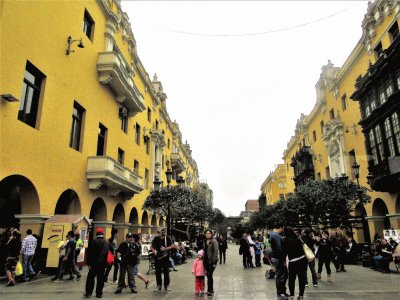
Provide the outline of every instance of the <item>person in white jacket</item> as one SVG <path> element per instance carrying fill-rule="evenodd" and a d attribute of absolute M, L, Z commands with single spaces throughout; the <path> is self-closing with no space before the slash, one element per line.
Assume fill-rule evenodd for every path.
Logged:
<path fill-rule="evenodd" d="M 253 241 L 250 233 L 248 233 L 247 238 L 249 243 L 250 249 L 250 267 L 253 268 L 254 268 L 253 259 L 254 253 L 255 255 L 255 250 L 254 248 L 255 242 Z"/>

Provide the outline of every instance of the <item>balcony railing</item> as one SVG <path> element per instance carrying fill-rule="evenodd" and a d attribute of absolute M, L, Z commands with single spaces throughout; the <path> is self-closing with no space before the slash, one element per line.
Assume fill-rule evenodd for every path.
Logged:
<path fill-rule="evenodd" d="M 182 158 L 179 153 L 171 153 L 171 165 L 173 169 L 175 169 L 177 174 L 178 174 L 184 171 L 186 168 L 185 164 Z"/>
<path fill-rule="evenodd" d="M 100 52 L 97 64 L 97 70 L 99 74 L 99 82 L 109 86 L 116 96 L 116 101 L 123 104 L 129 111 L 132 116 L 136 113 L 142 112 L 145 108 L 143 97 L 137 88 L 133 80 L 131 70 L 122 55 L 114 51 L 107 52 Z"/>
<path fill-rule="evenodd" d="M 94 190 L 100 189 L 101 187 L 105 186 L 111 195 L 115 196 L 121 193 L 128 196 L 132 196 L 139 193 L 143 190 L 142 182 L 142 178 L 123 166 L 112 158 L 105 156 L 88 156 L 86 176 L 89 183 L 89 189 Z"/>

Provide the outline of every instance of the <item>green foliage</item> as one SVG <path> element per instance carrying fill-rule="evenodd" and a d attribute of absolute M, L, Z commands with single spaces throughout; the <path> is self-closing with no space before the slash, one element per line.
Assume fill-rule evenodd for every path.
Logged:
<path fill-rule="evenodd" d="M 320 224 L 326 227 L 348 226 L 351 213 L 358 202 L 365 204 L 370 201 L 370 196 L 366 194 L 366 189 L 358 186 L 350 181 L 347 186 L 338 178 L 325 180 L 310 181 L 306 184 L 298 187 L 296 192 L 292 194 L 285 200 L 281 200 L 276 203 L 262 207 L 259 212 L 254 214 L 250 220 L 250 224 L 254 227 L 259 229 L 267 227 L 271 229 L 278 224 L 296 226 L 305 226 L 309 227 L 312 225 Z"/>

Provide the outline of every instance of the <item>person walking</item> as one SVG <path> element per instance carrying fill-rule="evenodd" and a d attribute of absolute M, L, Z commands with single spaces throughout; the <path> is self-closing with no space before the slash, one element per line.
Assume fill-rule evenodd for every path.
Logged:
<path fill-rule="evenodd" d="M 314 239 L 312 231 L 310 229 L 306 229 L 302 231 L 302 235 L 301 238 L 304 243 L 311 249 L 314 254 L 315 252 L 315 239 Z M 315 258 L 310 262 L 307 261 L 307 263 L 312 275 L 312 283 L 314 287 L 318 287 L 318 279 L 317 274 L 315 268 L 316 259 Z M 308 282 L 307 269 L 306 271 L 306 285 L 304 286 L 308 287 Z"/>
<path fill-rule="evenodd" d="M 285 266 L 285 257 L 282 250 L 283 242 L 282 234 L 283 232 L 283 226 L 279 224 L 274 226 L 273 230 L 270 234 L 270 240 L 272 253 L 271 256 L 271 261 L 276 271 L 275 282 L 276 280 L 276 285 L 277 299 L 286 299 L 290 296 L 286 292 L 287 270 Z"/>
<path fill-rule="evenodd" d="M 75 236 L 76 245 L 75 252 L 75 264 L 78 265 L 78 256 L 79 256 L 82 249 L 83 247 L 84 249 L 84 244 L 81 238 L 79 233 L 76 233 Z M 82 270 L 82 267 L 80 266 L 77 268 L 80 270 Z"/>
<path fill-rule="evenodd" d="M 329 232 L 324 230 L 321 234 L 321 238 L 318 240 L 317 238 L 318 254 L 318 271 L 317 278 L 321 280 L 321 274 L 324 263 L 326 265 L 325 266 L 327 274 L 327 281 L 331 282 L 331 270 L 330 266 L 332 254 L 332 242 L 330 238 L 329 240 Z"/>
<path fill-rule="evenodd" d="M 288 256 L 289 264 L 288 268 L 289 274 L 289 287 L 290 295 L 289 299 L 294 300 L 295 286 L 296 277 L 298 277 L 299 285 L 299 295 L 297 298 L 298 300 L 302 300 L 304 295 L 305 286 L 306 278 L 305 279 L 306 274 L 307 262 L 303 248 L 303 244 L 299 238 L 294 231 L 292 227 L 288 226 L 285 229 L 285 237 L 282 248 L 283 255 L 284 257 Z"/>
<path fill-rule="evenodd" d="M 218 244 L 215 238 L 213 238 L 213 233 L 211 229 L 207 229 L 204 233 L 206 237 L 203 248 L 205 253 L 204 254 L 204 260 L 203 260 L 205 271 L 206 269 L 207 281 L 207 295 L 211 297 L 214 293 L 213 284 L 213 273 L 217 265 L 218 261 Z"/>
<path fill-rule="evenodd" d="M 22 259 L 23 271 L 23 275 L 22 280 L 24 281 L 28 281 L 35 276 L 36 273 L 34 271 L 32 265 L 32 260 L 34 256 L 36 247 L 37 246 L 37 242 L 36 238 L 33 237 L 31 228 L 26 231 L 27 236 L 23 239 L 22 244 L 21 251 Z"/>
<path fill-rule="evenodd" d="M 160 274 L 164 274 L 164 287 L 165 291 L 172 291 L 169 287 L 170 283 L 169 270 L 169 250 L 174 249 L 176 246 L 172 242 L 171 238 L 168 235 L 167 237 L 165 228 L 157 228 L 157 234 L 154 238 L 151 245 L 151 249 L 155 259 L 156 280 L 157 286 L 155 292 L 161 292 L 162 286 L 163 286 L 162 275 Z"/>
<path fill-rule="evenodd" d="M 139 269 L 138 269 L 140 261 L 139 256 L 138 257 L 137 263 L 134 267 L 134 275 L 140 279 L 145 283 L 145 288 L 147 288 L 150 282 L 149 279 L 139 272 Z M 140 250 L 141 248 L 142 250 L 141 240 L 140 236 L 137 234 L 133 234 L 134 243 L 136 243 Z"/>
<path fill-rule="evenodd" d="M 55 275 L 51 280 L 57 282 L 62 281 L 62 278 L 65 272 L 66 272 L 65 265 L 64 257 L 66 252 L 65 249 L 67 244 L 69 240 L 69 237 L 67 233 L 66 238 L 66 240 L 64 241 L 59 241 L 57 248 L 57 249 L 59 253 L 59 258 L 58 267 L 57 271 Z"/>
<path fill-rule="evenodd" d="M 5 246 L 6 257 L 5 268 L 8 282 L 6 284 L 7 287 L 16 285 L 15 284 L 15 271 L 21 249 L 21 241 L 20 237 L 21 235 L 19 231 L 15 229 L 11 233 L 11 235 L 8 241 Z"/>
<path fill-rule="evenodd" d="M 75 279 L 79 280 L 81 277 L 81 275 L 75 262 L 75 254 L 76 244 L 75 235 L 73 231 L 69 231 L 68 234 L 69 240 L 66 246 L 66 253 L 63 259 L 63 260 L 65 264 L 66 271 L 67 269 L 70 275 L 71 276 L 67 279 L 69 280 L 73 280 L 74 278 L 72 274 L 74 274 L 78 277 Z"/>
<path fill-rule="evenodd" d="M 95 277 L 97 281 L 96 286 L 96 298 L 102 298 L 104 283 L 104 271 L 107 265 L 107 257 L 109 248 L 107 243 L 104 237 L 103 228 L 96 228 L 96 238 L 91 244 L 88 249 L 86 262 L 89 268 L 89 271 L 87 277 L 84 297 L 91 297 L 94 289 L 94 283 Z"/>
<path fill-rule="evenodd" d="M 111 237 L 108 240 L 108 242 L 110 250 L 114 256 L 114 263 L 108 266 L 107 267 L 104 276 L 104 282 L 108 282 L 108 276 L 112 266 L 114 266 L 112 282 L 114 283 L 118 283 L 118 273 L 120 260 L 116 258 L 116 251 L 118 247 L 117 237 L 118 229 L 113 228 L 111 233 Z"/>
<path fill-rule="evenodd" d="M 222 260 L 225 265 L 226 260 L 226 251 L 228 247 L 227 242 L 227 241 L 223 235 L 219 236 L 217 240 L 218 240 L 219 252 L 219 263 L 222 264 Z"/>
<path fill-rule="evenodd" d="M 201 250 L 197 253 L 197 257 L 194 261 L 192 267 L 192 273 L 195 277 L 195 294 L 199 296 L 200 296 L 205 293 L 204 292 L 205 280 L 205 270 L 203 260 L 204 252 L 205 251 Z"/>
<path fill-rule="evenodd" d="M 141 251 L 137 243 L 134 243 L 133 237 L 134 237 L 132 233 L 128 233 L 124 242 L 120 244 L 116 251 L 117 257 L 121 260 L 120 265 L 120 271 L 118 285 L 117 289 L 114 294 L 121 294 L 122 290 L 125 286 L 125 280 L 126 272 L 128 275 L 128 285 L 132 293 L 137 293 L 134 268 L 138 261 L 138 257 Z"/>
<path fill-rule="evenodd" d="M 251 266 L 251 258 L 250 247 L 249 242 L 247 238 L 247 234 L 248 233 L 244 232 L 241 239 L 240 238 L 240 242 L 239 255 L 240 253 L 243 257 L 242 256 L 243 267 L 246 268 L 250 268 Z"/>

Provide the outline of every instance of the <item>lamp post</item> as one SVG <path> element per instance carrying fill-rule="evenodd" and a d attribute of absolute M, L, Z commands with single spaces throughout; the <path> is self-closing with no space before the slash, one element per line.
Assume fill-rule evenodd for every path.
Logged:
<path fill-rule="evenodd" d="M 359 183 L 359 175 L 360 175 L 359 171 L 360 165 L 359 165 L 355 162 L 351 165 L 354 176 L 356 177 L 357 185 L 357 193 L 359 200 L 360 205 L 361 203 L 361 216 L 363 229 L 364 241 L 367 243 L 371 243 L 370 236 L 367 230 L 367 226 L 365 216 L 365 212 L 364 205 L 362 201 L 362 194 L 363 192 Z"/>
<path fill-rule="evenodd" d="M 171 236 L 172 232 L 171 227 L 171 202 L 172 198 L 170 192 L 171 186 L 170 186 L 172 178 L 172 173 L 171 169 L 167 169 L 167 171 L 165 172 L 167 180 L 167 187 L 165 188 L 167 192 L 166 194 L 167 210 L 167 235 Z M 154 186 L 154 190 L 160 193 L 160 197 L 162 197 L 162 181 L 161 181 L 156 177 L 154 183 L 153 181 Z M 179 176 L 177 180 L 176 181 L 178 184 L 180 190 L 183 189 L 183 188 L 185 181 L 182 176 Z"/>

